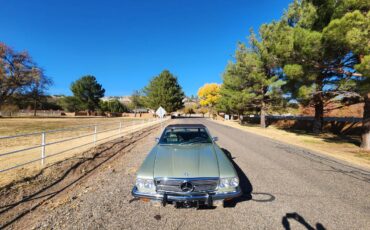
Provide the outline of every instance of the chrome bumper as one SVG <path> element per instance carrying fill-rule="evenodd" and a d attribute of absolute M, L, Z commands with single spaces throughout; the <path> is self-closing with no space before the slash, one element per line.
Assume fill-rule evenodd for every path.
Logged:
<path fill-rule="evenodd" d="M 168 201 L 180 202 L 189 201 L 204 201 L 208 203 L 210 199 L 211 200 L 222 200 L 234 198 L 238 197 L 242 195 L 242 191 L 238 186 L 235 191 L 231 192 L 221 193 L 214 192 L 216 193 L 202 194 L 178 194 L 170 192 L 168 193 L 145 193 L 139 192 L 136 186 L 132 189 L 132 195 L 136 198 L 146 198 L 152 200 Z"/>

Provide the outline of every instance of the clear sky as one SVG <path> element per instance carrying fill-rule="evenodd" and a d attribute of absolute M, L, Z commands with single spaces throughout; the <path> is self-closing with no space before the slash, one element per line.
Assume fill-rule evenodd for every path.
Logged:
<path fill-rule="evenodd" d="M 71 94 L 69 89 L 70 83 L 83 75 L 90 74 L 94 75 L 106 90 L 106 95 L 130 95 L 134 90 L 143 88 L 153 76 L 157 75 L 164 69 L 168 69 L 178 77 L 179 81 L 187 95 L 196 94 L 199 87 L 208 82 L 221 82 L 221 76 L 227 62 L 231 59 L 238 41 L 245 41 L 250 28 L 257 30 L 260 25 L 280 17 L 291 1 L 285 0 L 131 0 L 0 0 L 0 19 L 1 23 L 0 40 L 17 50 L 27 50 L 36 61 L 54 81 L 54 85 L 49 90 L 51 94 Z"/>

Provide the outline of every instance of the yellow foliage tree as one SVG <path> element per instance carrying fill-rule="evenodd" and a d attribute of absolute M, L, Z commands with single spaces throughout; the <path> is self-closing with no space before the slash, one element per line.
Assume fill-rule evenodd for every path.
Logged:
<path fill-rule="evenodd" d="M 212 109 L 214 109 L 213 108 L 219 100 L 221 96 L 220 93 L 220 84 L 214 83 L 206 83 L 203 87 L 199 88 L 198 92 L 198 96 L 200 100 L 199 102 L 201 106 L 208 107 Z"/>

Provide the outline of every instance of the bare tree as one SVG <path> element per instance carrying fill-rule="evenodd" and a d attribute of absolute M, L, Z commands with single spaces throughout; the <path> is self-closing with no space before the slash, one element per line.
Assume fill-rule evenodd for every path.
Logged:
<path fill-rule="evenodd" d="M 39 70 L 27 52 L 16 52 L 4 43 L 0 43 L 0 106 L 4 105 L 9 98 L 16 93 L 23 93 L 31 86 L 38 81 L 39 75 Z"/>
<path fill-rule="evenodd" d="M 37 113 L 38 104 L 42 102 L 42 100 L 47 98 L 46 91 L 53 82 L 52 81 L 48 76 L 45 76 L 42 69 L 36 69 L 35 67 L 34 72 L 33 80 L 30 86 L 28 88 L 26 93 L 25 91 L 25 96 L 33 101 L 34 117 L 35 115 L 36 117 Z"/>

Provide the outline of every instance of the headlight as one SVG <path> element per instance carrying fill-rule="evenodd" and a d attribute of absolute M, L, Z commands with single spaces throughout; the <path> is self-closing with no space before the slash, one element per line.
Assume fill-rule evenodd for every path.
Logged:
<path fill-rule="evenodd" d="M 153 189 L 155 187 L 154 182 L 152 179 L 147 179 L 137 178 L 136 181 L 136 185 L 140 190 L 141 188 L 148 189 Z"/>
<path fill-rule="evenodd" d="M 233 177 L 231 178 L 221 178 L 220 180 L 219 187 L 222 188 L 237 187 L 239 184 L 239 179 L 237 177 Z"/>

